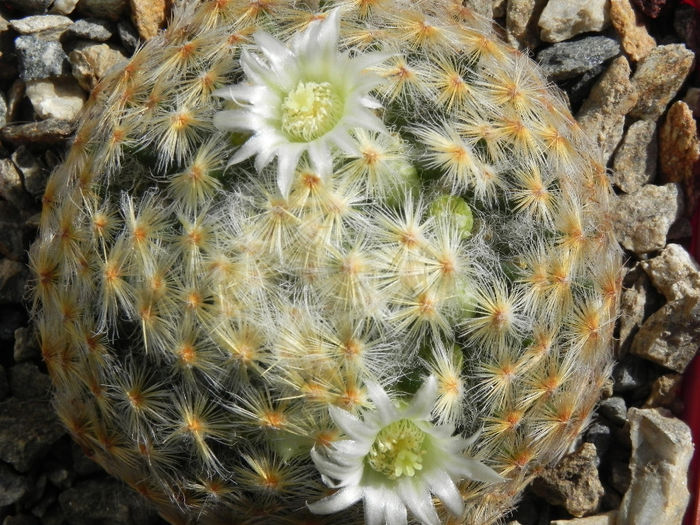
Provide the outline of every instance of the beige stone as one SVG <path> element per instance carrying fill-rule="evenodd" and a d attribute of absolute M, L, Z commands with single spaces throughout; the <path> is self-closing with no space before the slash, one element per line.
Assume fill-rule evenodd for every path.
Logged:
<path fill-rule="evenodd" d="M 667 105 L 681 87 L 692 69 L 694 62 L 694 53 L 682 44 L 669 44 L 655 47 L 644 59 L 640 61 L 631 80 L 637 91 L 639 96 L 636 106 L 630 112 L 630 116 L 641 119 L 655 120 L 663 114 Z"/>
<path fill-rule="evenodd" d="M 586 134 L 596 142 L 603 152 L 603 162 L 607 162 L 622 138 L 624 130 L 625 115 L 637 104 L 637 92 L 630 80 L 631 69 L 626 57 L 617 57 L 610 65 L 593 88 L 577 114 L 577 120 Z"/>
<path fill-rule="evenodd" d="M 555 520 L 550 523 L 550 525 L 615 525 L 617 513 L 616 511 L 611 511 L 606 513 L 582 518 L 577 518 L 569 520 Z"/>
<path fill-rule="evenodd" d="M 78 47 L 70 53 L 69 58 L 72 68 L 73 75 L 82 87 L 88 91 L 92 90 L 104 76 L 108 70 L 121 61 L 126 59 L 122 52 L 112 46 L 104 44 L 92 44 L 82 45 Z"/>
<path fill-rule="evenodd" d="M 167 0 L 130 0 L 132 20 L 140 35 L 144 40 L 148 40 L 156 35 L 165 22 L 168 6 Z"/>
<path fill-rule="evenodd" d="M 29 81 L 26 85 L 26 94 L 38 116 L 43 119 L 53 118 L 70 121 L 75 119 L 82 108 L 86 97 L 85 93 L 73 78 L 64 78 L 62 79 Z"/>
<path fill-rule="evenodd" d="M 538 45 L 540 41 L 538 37 L 537 21 L 546 3 L 546 0 L 508 0 L 506 11 L 506 22 L 507 38 L 510 44 L 521 49 L 530 48 L 534 48 Z"/>
<path fill-rule="evenodd" d="M 610 0 L 610 16 L 612 24 L 621 37 L 621 43 L 624 50 L 632 61 L 636 62 L 647 56 L 656 45 L 654 38 L 649 35 L 641 15 L 635 11 L 629 0 Z"/>
<path fill-rule="evenodd" d="M 540 17 L 538 23 L 541 30 L 540 37 L 543 41 L 552 43 L 567 40 L 576 35 L 593 31 L 601 31 L 609 25 L 609 0 L 549 0 Z"/>
<path fill-rule="evenodd" d="M 697 127 L 692 111 L 684 101 L 677 101 L 670 108 L 659 133 L 659 160 L 660 168 L 665 180 L 671 182 L 679 182 L 683 187 L 687 197 L 687 201 L 690 205 L 689 213 L 693 212 L 692 207 L 697 203 L 697 199 L 700 195 L 700 189 L 696 185 L 694 179 L 694 166 L 700 157 L 700 141 L 698 140 Z"/>

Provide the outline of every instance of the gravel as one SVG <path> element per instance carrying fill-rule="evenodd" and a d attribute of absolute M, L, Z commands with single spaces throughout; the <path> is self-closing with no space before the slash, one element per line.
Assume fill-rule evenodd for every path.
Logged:
<path fill-rule="evenodd" d="M 699 46 L 700 21 L 692 7 L 671 5 L 664 0 L 515 0 L 506 2 L 469 1 L 481 11 L 496 13 L 509 41 L 534 55 L 549 76 L 567 95 L 584 131 L 604 148 L 611 181 L 620 198 L 614 223 L 627 260 L 613 379 L 578 449 L 542 474 L 507 521 L 521 525 L 608 525 L 626 523 L 669 523 L 682 513 L 684 502 L 683 482 L 690 443 L 685 425 L 677 417 L 683 406 L 678 396 L 683 371 L 696 352 L 700 335 L 699 269 L 682 247 L 688 240 L 688 217 L 698 191 L 697 177 L 700 149 L 694 117 L 700 114 L 695 101 L 676 102 L 697 87 L 694 50 Z M 27 251 L 37 227 L 41 196 L 48 173 L 55 167 L 75 127 L 76 110 L 107 68 L 130 54 L 162 24 L 165 2 L 118 0 L 3 0 L 0 4 L 0 343 L 5 349 L 0 358 L 0 517 L 3 525 L 156 525 L 164 523 L 138 495 L 108 475 L 68 438 L 48 400 L 49 381 L 26 309 Z M 652 495 L 670 514 L 660 517 L 633 503 Z M 645 462 L 655 465 L 656 478 L 643 471 Z"/>

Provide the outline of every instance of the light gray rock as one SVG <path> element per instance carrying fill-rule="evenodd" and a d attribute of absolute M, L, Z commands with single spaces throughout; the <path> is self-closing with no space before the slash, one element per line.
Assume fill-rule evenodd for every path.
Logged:
<path fill-rule="evenodd" d="M 600 31 L 606 28 L 610 23 L 609 4 L 606 0 L 549 0 L 539 19 L 540 37 L 543 41 L 552 43 L 567 40 L 578 34 L 593 31 Z"/>
<path fill-rule="evenodd" d="M 689 499 L 689 493 L 687 487 L 687 471 L 693 452 L 693 446 L 690 431 L 686 424 L 679 420 L 670 416 L 668 412 L 657 409 L 644 409 L 630 408 L 629 413 L 632 452 L 630 464 L 631 478 L 630 486 L 623 498 L 617 517 L 617 525 L 664 524 L 680 524 Z"/>
<path fill-rule="evenodd" d="M 62 78 L 60 79 L 28 81 L 26 85 L 26 95 L 30 100 L 36 113 L 41 119 L 52 118 L 70 121 L 76 118 L 83 106 L 86 94 L 74 78 Z"/>
<path fill-rule="evenodd" d="M 584 443 L 577 451 L 564 457 L 557 465 L 544 469 L 543 473 L 533 481 L 532 490 L 551 504 L 563 506 L 573 516 L 579 517 L 595 512 L 604 493 L 603 487 L 599 479 L 596 464 L 597 457 L 595 445 L 591 443 Z"/>
<path fill-rule="evenodd" d="M 92 90 L 99 81 L 107 72 L 111 68 L 127 58 L 120 50 L 113 46 L 104 44 L 83 44 L 77 47 L 69 55 L 74 78 L 77 80 L 82 88 L 88 91 Z"/>
<path fill-rule="evenodd" d="M 550 522 L 550 525 L 616 525 L 616 521 L 617 511 L 611 511 L 606 513 L 582 518 L 577 518 L 569 520 L 555 520 Z"/>
<path fill-rule="evenodd" d="M 663 294 L 668 301 L 672 301 L 690 297 L 700 297 L 700 266 L 680 244 L 668 244 L 658 256 L 642 262 L 641 265 L 656 289 Z"/>
<path fill-rule="evenodd" d="M 20 76 L 24 82 L 70 75 L 70 65 L 67 57 L 58 41 L 44 39 L 34 35 L 23 35 L 15 38 L 15 47 L 17 51 L 20 70 Z"/>
<path fill-rule="evenodd" d="M 538 53 L 536 57 L 548 78 L 555 81 L 559 81 L 573 78 L 586 72 L 620 54 L 620 44 L 613 39 L 603 36 L 590 36 L 576 40 L 558 43 L 545 48 Z"/>
<path fill-rule="evenodd" d="M 656 120 L 663 114 L 668 103 L 677 93 L 692 69 L 694 62 L 694 53 L 686 48 L 682 43 L 656 46 L 638 65 L 634 75 L 631 80 L 639 94 L 638 102 L 630 113 L 632 117 L 649 120 Z"/>
<path fill-rule="evenodd" d="M 10 24 L 13 29 L 19 33 L 25 35 L 48 31 L 62 31 L 73 23 L 71 19 L 65 16 L 59 15 L 35 15 L 19 19 L 11 20 Z"/>
<path fill-rule="evenodd" d="M 79 0 L 54 0 L 53 4 L 50 11 L 53 13 L 65 15 L 71 14 L 77 6 Z"/>
<path fill-rule="evenodd" d="M 635 336 L 630 349 L 631 353 L 657 363 L 669 369 L 682 373 L 695 355 L 700 341 L 700 298 L 696 297 L 669 302 L 648 318 L 644 323 Z"/>
<path fill-rule="evenodd" d="M 615 154 L 613 161 L 613 170 L 612 183 L 626 193 L 633 193 L 646 184 L 652 182 L 656 174 L 656 168 L 658 157 L 658 145 L 656 131 L 656 122 L 649 120 L 640 120 L 630 125 Z"/>
<path fill-rule="evenodd" d="M 637 93 L 630 81 L 631 70 L 626 57 L 619 57 L 612 61 L 610 65 L 590 91 L 588 98 L 584 101 L 576 117 L 584 132 L 596 142 L 602 151 L 604 164 L 606 163 L 619 143 L 624 131 L 625 115 L 633 108 L 637 101 Z"/>
<path fill-rule="evenodd" d="M 679 218 L 683 211 L 683 191 L 679 184 L 672 183 L 661 186 L 648 184 L 632 194 L 620 196 L 615 204 L 614 223 L 614 229 L 618 240 L 624 248 L 638 254 L 642 254 L 662 249 L 666 244 L 666 238 L 671 225 Z"/>
<path fill-rule="evenodd" d="M 72 24 L 64 33 L 64 38 L 79 38 L 93 41 L 102 42 L 109 40 L 113 35 L 112 24 L 107 21 L 96 19 L 81 19 Z"/>

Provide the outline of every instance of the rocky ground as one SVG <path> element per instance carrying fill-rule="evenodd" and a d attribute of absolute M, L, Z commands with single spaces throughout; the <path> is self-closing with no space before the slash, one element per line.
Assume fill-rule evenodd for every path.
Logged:
<path fill-rule="evenodd" d="M 697 202 L 700 153 L 695 118 L 700 112 L 695 50 L 700 46 L 700 19 L 693 7 L 657 0 L 489 0 L 469 0 L 474 9 L 497 20 L 507 40 L 530 53 L 542 64 L 551 80 L 565 90 L 580 125 L 602 146 L 619 199 L 614 224 L 628 260 L 615 351 L 619 361 L 602 403 L 579 448 L 533 482 L 518 509 L 508 518 L 513 525 L 579 524 L 584 525 L 679 524 L 687 502 L 686 471 L 693 449 L 688 428 L 679 418 L 683 407 L 678 395 L 684 370 L 695 354 L 700 336 L 700 269 L 682 246 L 690 240 L 690 217 Z M 48 174 L 62 156 L 74 127 L 73 121 L 94 85 L 108 69 L 133 52 L 139 41 L 153 36 L 165 17 L 165 0 L 0 0 L 0 517 L 3 525 L 73 524 L 146 525 L 162 522 L 140 498 L 104 473 L 71 442 L 50 407 L 50 386 L 26 311 L 27 249 L 36 233 L 41 194 Z"/>

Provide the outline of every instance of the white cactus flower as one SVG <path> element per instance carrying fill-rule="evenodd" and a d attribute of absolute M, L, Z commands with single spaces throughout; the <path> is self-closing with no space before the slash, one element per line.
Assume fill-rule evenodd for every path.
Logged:
<path fill-rule="evenodd" d="M 475 438 L 466 439 L 454 434 L 454 425 L 436 425 L 431 422 L 431 413 L 437 397 L 437 379 L 431 375 L 415 395 L 412 401 L 404 407 L 397 407 L 378 384 L 367 381 L 367 389 L 376 409 L 365 413 L 362 419 L 334 406 L 330 409 L 333 420 L 349 439 L 333 443 L 327 451 L 311 450 L 312 459 L 327 485 L 338 490 L 333 494 L 317 502 L 308 505 L 311 511 L 318 514 L 326 514 L 339 511 L 363 500 L 366 525 L 398 525 L 407 523 L 407 509 L 420 522 L 427 525 L 439 525 L 440 521 L 433 503 L 431 493 L 438 497 L 449 511 L 458 516 L 463 512 L 463 501 L 456 484 L 459 480 L 468 479 L 486 482 L 499 482 L 504 480 L 497 473 L 477 460 L 464 456 L 463 451 Z"/>
<path fill-rule="evenodd" d="M 259 172 L 277 156 L 278 184 L 283 195 L 287 196 L 299 158 L 306 152 L 313 167 L 323 177 L 332 170 L 331 146 L 335 146 L 353 155 L 357 149 L 350 133 L 351 129 L 362 128 L 385 133 L 385 126 L 372 110 L 382 107 L 370 94 L 383 80 L 377 75 L 366 70 L 382 62 L 388 55 L 377 52 L 353 55 L 338 50 L 340 8 L 336 8 L 323 19 L 312 22 L 307 29 L 290 40 L 289 45 L 260 30 L 253 35 L 255 46 L 243 52 L 240 62 L 247 78 L 244 82 L 216 90 L 214 94 L 238 104 L 241 108 L 224 110 L 215 114 L 214 125 L 221 130 L 248 131 L 254 133 L 232 157 L 230 164 L 235 164 L 255 155 L 255 167 Z"/>

